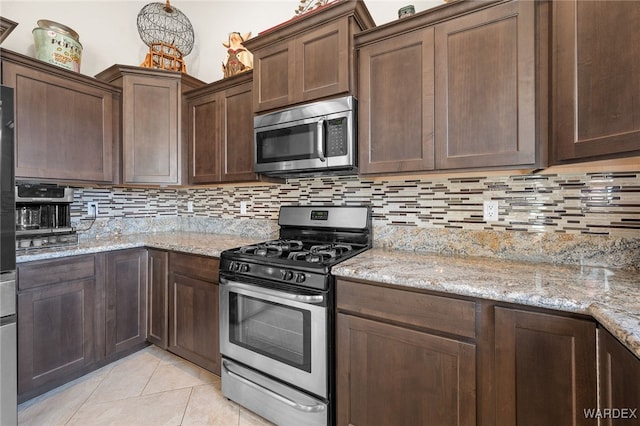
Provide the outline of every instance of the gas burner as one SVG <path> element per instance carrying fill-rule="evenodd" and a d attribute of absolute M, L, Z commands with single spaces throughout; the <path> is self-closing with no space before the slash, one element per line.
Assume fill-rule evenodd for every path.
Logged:
<path fill-rule="evenodd" d="M 336 244 L 332 244 L 312 245 L 308 250 L 295 252 L 290 253 L 287 258 L 294 260 L 300 260 L 312 263 L 322 263 L 328 260 L 335 259 L 353 250 L 351 245 L 334 243 Z"/>
<path fill-rule="evenodd" d="M 303 242 L 296 240 L 275 240 L 269 241 L 260 244 L 241 247 L 239 252 L 245 254 L 250 254 L 263 257 L 281 257 L 286 252 L 294 252 L 302 250 L 303 246 Z"/>
<path fill-rule="evenodd" d="M 335 243 L 330 244 L 316 245 L 310 247 L 309 251 L 314 252 L 335 252 L 334 257 L 341 255 L 353 250 L 352 246 L 347 244 Z"/>

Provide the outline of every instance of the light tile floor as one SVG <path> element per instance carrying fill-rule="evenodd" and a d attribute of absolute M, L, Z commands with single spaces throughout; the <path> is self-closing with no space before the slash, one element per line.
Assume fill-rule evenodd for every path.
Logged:
<path fill-rule="evenodd" d="M 221 392 L 219 377 L 185 360 L 154 346 L 151 346 L 24 403 L 18 407 L 18 425 L 70 425 L 93 426 L 109 425 L 144 426 L 149 425 L 266 426 L 270 423 L 224 397 Z"/>

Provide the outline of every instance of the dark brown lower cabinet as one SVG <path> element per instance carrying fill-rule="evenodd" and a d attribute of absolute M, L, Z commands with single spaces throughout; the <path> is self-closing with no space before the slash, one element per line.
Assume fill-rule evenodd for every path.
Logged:
<path fill-rule="evenodd" d="M 219 260 L 211 257 L 171 252 L 169 256 L 170 273 L 169 286 L 169 345 L 168 350 L 210 371 L 219 375 L 221 363 L 219 345 L 219 289 L 218 282 Z"/>
<path fill-rule="evenodd" d="M 83 374 L 86 368 L 100 358 L 99 342 L 96 338 L 104 324 L 97 313 L 100 312 L 100 282 L 96 280 L 96 257 L 91 255 L 31 262 L 18 265 L 18 393 L 20 402 L 49 390 Z"/>
<path fill-rule="evenodd" d="M 475 345 L 358 317 L 338 314 L 338 345 L 339 349 L 338 364 L 338 425 L 475 425 Z"/>
<path fill-rule="evenodd" d="M 597 419 L 585 416 L 585 410 L 597 408 L 596 347 L 596 323 L 588 320 L 514 309 L 495 307 L 495 374 L 497 418 L 496 424 L 525 426 L 556 425 L 597 425 Z"/>
<path fill-rule="evenodd" d="M 147 252 L 146 248 L 115 251 L 107 253 L 107 271 L 105 288 L 106 304 L 106 356 L 111 357 L 116 354 L 124 353 L 143 346 L 146 340 L 147 326 Z"/>
<path fill-rule="evenodd" d="M 602 425 L 636 425 L 640 424 L 640 359 L 633 354 L 621 343 L 605 329 L 598 328 L 600 395 L 600 411 L 594 414 L 602 417 Z"/>
<path fill-rule="evenodd" d="M 165 251 L 153 249 L 148 249 L 148 327 L 147 340 L 163 349 L 168 349 L 168 277 L 169 253 Z"/>
<path fill-rule="evenodd" d="M 475 330 L 475 306 L 473 302 L 340 280 L 337 285 L 337 353 L 336 357 L 337 381 L 337 425 L 384 425 L 476 425 L 476 344 L 440 335 L 445 328 L 458 330 L 463 334 L 473 334 Z"/>

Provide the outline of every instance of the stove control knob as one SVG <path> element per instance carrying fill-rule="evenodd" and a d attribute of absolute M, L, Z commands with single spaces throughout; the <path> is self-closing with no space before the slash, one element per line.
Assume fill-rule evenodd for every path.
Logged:
<path fill-rule="evenodd" d="M 239 270 L 240 272 L 245 273 L 249 271 L 249 265 L 247 264 L 241 264 Z"/>
<path fill-rule="evenodd" d="M 236 263 L 235 261 L 231 261 L 229 264 L 228 268 L 230 271 L 234 271 L 235 266 L 236 268 Z"/>
<path fill-rule="evenodd" d="M 306 279 L 306 277 L 304 273 L 297 273 L 296 276 L 296 280 L 295 278 L 296 283 L 303 283 Z"/>
<path fill-rule="evenodd" d="M 293 272 L 289 270 L 283 270 L 282 273 L 282 279 L 288 281 L 292 279 L 293 277 Z"/>

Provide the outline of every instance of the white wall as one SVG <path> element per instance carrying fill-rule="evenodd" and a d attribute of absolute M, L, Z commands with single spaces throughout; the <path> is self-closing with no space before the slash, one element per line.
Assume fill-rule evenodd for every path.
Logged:
<path fill-rule="evenodd" d="M 35 51 L 32 33 L 39 19 L 48 19 L 73 28 L 80 36 L 80 41 L 83 46 L 81 73 L 92 76 L 114 64 L 138 65 L 143 61 L 148 48 L 139 37 L 136 22 L 139 11 L 151 1 L 126 0 L 122 1 L 96 0 L 77 0 L 73 1 L 55 0 L 36 1 L 30 0 L 0 0 L 0 15 L 19 24 L 2 44 L 3 48 L 34 57 Z M 172 0 L 171 5 L 179 9 L 189 18 L 195 33 L 195 43 L 193 51 L 185 58 L 187 73 L 208 83 L 222 78 L 221 63 L 225 59 L 226 51 L 222 44 L 227 38 L 228 33 L 234 31 L 243 33 L 250 32 L 254 35 L 292 18 L 300 0 Z M 444 0 L 366 0 L 366 4 L 377 25 L 397 19 L 397 9 L 412 3 L 417 12 L 442 4 Z M 156 0 L 162 3 L 166 0 Z"/>

